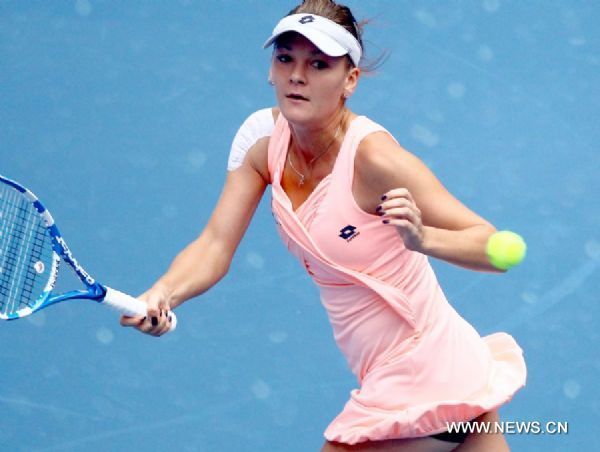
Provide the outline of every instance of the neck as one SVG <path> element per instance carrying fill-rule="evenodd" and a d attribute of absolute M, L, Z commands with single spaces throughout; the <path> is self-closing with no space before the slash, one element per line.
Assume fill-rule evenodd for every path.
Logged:
<path fill-rule="evenodd" d="M 295 149 L 297 155 L 301 155 L 307 163 L 316 158 L 319 158 L 321 154 L 328 151 L 336 145 L 335 141 L 341 137 L 344 126 L 344 121 L 346 114 L 345 108 L 342 108 L 334 115 L 331 118 L 326 124 L 315 127 L 289 124 L 292 138 L 292 145 Z"/>

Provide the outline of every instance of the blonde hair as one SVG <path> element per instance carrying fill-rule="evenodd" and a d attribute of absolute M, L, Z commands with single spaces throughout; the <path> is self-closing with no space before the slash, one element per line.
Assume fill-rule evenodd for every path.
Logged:
<path fill-rule="evenodd" d="M 357 39 L 362 49 L 363 45 L 361 35 L 362 34 L 361 25 L 358 24 L 351 11 L 348 7 L 331 0 L 305 0 L 289 12 L 288 15 L 297 14 L 313 14 L 324 17 L 334 22 L 343 27 Z"/>
<path fill-rule="evenodd" d="M 370 21 L 364 20 L 357 22 L 349 7 L 331 0 L 305 0 L 289 12 L 288 15 L 297 14 L 313 14 L 324 17 L 334 22 L 343 27 L 355 37 L 359 43 L 363 52 L 363 57 L 360 64 L 361 70 L 367 72 L 372 72 L 381 65 L 387 55 L 382 55 L 371 62 L 364 64 L 364 46 L 362 37 L 364 26 Z M 350 65 L 354 66 L 349 57 L 348 61 Z"/>

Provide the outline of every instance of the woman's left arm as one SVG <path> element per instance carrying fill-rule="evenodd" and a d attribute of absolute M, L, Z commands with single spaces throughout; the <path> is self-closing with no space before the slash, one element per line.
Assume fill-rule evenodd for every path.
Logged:
<path fill-rule="evenodd" d="M 471 210 L 454 197 L 419 158 L 401 148 L 387 133 L 379 132 L 370 135 L 362 141 L 357 152 L 355 173 L 356 179 L 355 189 L 371 198 L 366 204 L 373 206 L 375 213 L 381 215 L 382 222 L 397 229 L 407 248 L 472 270 L 500 272 L 489 261 L 485 249 L 488 238 L 496 231 L 494 226 Z"/>

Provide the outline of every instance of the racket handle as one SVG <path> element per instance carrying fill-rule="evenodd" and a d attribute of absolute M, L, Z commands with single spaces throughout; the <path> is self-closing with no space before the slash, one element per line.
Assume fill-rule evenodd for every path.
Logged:
<path fill-rule="evenodd" d="M 105 285 L 106 293 L 104 299 L 101 303 L 117 310 L 124 315 L 134 317 L 143 317 L 147 315 L 147 305 L 143 302 L 131 296 L 119 291 L 106 286 Z M 171 322 L 169 331 L 173 331 L 177 325 L 177 318 L 174 312 L 170 310 L 169 315 Z"/>

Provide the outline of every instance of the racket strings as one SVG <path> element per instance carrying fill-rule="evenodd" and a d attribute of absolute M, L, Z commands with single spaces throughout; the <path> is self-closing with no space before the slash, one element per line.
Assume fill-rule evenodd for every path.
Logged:
<path fill-rule="evenodd" d="M 0 190 L 0 313 L 6 315 L 13 315 L 24 309 L 33 308 L 43 292 L 50 275 L 52 256 L 51 242 L 42 219 L 29 200 L 26 199 L 17 191 L 3 186 Z"/>

